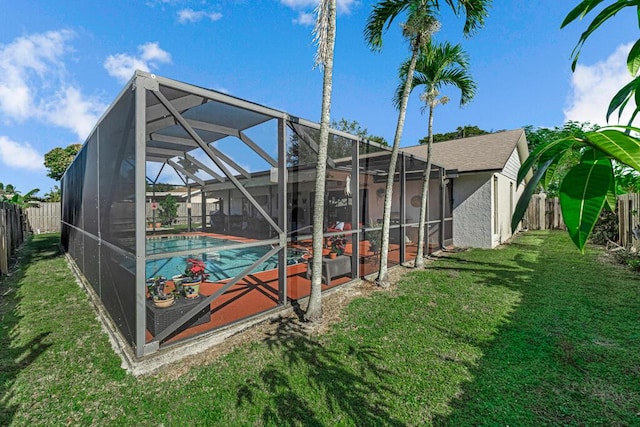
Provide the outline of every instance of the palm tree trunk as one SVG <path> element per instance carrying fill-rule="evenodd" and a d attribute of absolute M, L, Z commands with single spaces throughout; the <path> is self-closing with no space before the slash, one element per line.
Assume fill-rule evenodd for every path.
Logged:
<path fill-rule="evenodd" d="M 388 287 L 390 284 L 388 280 L 388 270 L 387 265 L 388 259 L 390 222 L 392 199 L 394 178 L 398 155 L 400 142 L 402 135 L 408 101 L 412 86 L 414 69 L 415 70 L 419 48 L 415 45 L 412 50 L 412 54 L 399 111 L 397 126 L 394 138 L 389 166 L 389 171 L 386 184 L 385 198 L 383 216 L 382 236 L 380 252 L 380 261 L 379 270 L 376 282 L 380 287 Z"/>
<path fill-rule="evenodd" d="M 327 52 L 323 66 L 324 74 L 319 143 L 315 189 L 312 244 L 313 251 L 312 262 L 311 290 L 307 309 L 304 317 L 306 321 L 313 322 L 321 321 L 322 316 L 321 284 L 324 217 L 325 185 L 331 104 L 333 63 L 336 25 L 336 0 L 329 0 L 329 10 L 327 34 Z"/>
<path fill-rule="evenodd" d="M 424 237 L 427 235 L 428 225 L 424 223 L 427 222 L 427 214 L 429 206 L 429 185 L 430 173 L 432 162 L 432 156 L 433 134 L 432 132 L 434 105 L 432 100 L 429 105 L 428 135 L 427 160 L 423 173 L 423 181 L 419 225 L 417 254 L 415 261 L 415 268 L 424 268 L 424 253 L 425 239 L 427 242 L 427 256 L 428 254 L 428 239 Z"/>

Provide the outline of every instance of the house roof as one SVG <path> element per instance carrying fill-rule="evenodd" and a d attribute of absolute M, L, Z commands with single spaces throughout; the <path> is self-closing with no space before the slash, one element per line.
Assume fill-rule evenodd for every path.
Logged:
<path fill-rule="evenodd" d="M 433 162 L 450 169 L 457 169 L 459 173 L 498 170 L 503 170 L 516 146 L 522 162 L 527 157 L 528 153 L 525 134 L 523 129 L 506 131 L 434 143 L 432 148 Z M 427 144 L 401 148 L 405 152 L 425 158 L 427 154 Z"/>

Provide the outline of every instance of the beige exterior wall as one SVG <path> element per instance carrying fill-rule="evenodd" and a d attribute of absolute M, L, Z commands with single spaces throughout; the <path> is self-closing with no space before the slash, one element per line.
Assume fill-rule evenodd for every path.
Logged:
<path fill-rule="evenodd" d="M 478 173 L 462 175 L 454 181 L 453 188 L 453 242 L 456 247 L 469 247 L 488 248 L 492 247 L 491 235 L 492 231 L 492 204 L 491 173 Z"/>
<path fill-rule="evenodd" d="M 501 173 L 480 173 L 464 174 L 455 180 L 453 193 L 454 199 L 454 245 L 462 247 L 493 248 L 505 242 L 512 236 L 511 227 L 511 218 L 516 205 L 524 189 L 524 184 L 516 185 L 517 174 L 520 163 L 519 153 L 515 149 Z"/>

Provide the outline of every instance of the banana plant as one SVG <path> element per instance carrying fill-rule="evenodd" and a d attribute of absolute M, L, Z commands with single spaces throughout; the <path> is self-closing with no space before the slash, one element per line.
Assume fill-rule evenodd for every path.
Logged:
<path fill-rule="evenodd" d="M 38 206 L 38 202 L 35 198 L 35 194 L 39 192 L 39 189 L 36 188 L 31 190 L 27 193 L 23 195 L 16 191 L 12 194 L 0 194 L 0 202 L 3 202 L 16 205 L 22 208 L 26 208 L 32 206 Z"/>

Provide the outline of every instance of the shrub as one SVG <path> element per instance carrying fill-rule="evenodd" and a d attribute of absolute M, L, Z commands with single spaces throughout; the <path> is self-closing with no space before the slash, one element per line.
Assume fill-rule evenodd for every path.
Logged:
<path fill-rule="evenodd" d="M 612 212 L 604 208 L 599 218 L 594 227 L 591 237 L 591 242 L 600 245 L 606 245 L 610 241 L 618 242 L 619 229 L 619 225 L 617 213 Z"/>
<path fill-rule="evenodd" d="M 159 203 L 160 207 L 160 211 L 159 216 L 160 220 L 163 224 L 168 225 L 172 224 L 177 217 L 178 205 L 174 197 L 167 195 L 165 199 L 164 199 Z"/>

